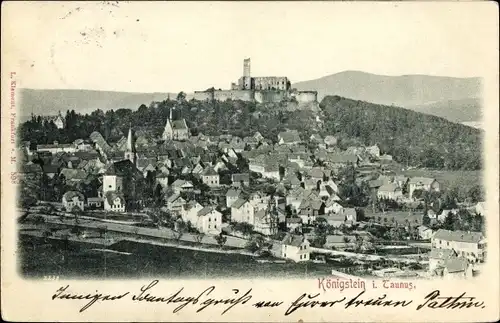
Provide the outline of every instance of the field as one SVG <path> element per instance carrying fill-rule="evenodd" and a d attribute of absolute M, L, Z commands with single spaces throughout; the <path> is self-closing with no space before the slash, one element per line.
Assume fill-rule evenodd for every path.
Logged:
<path fill-rule="evenodd" d="M 20 273 L 27 278 L 39 278 L 45 275 L 54 275 L 67 278 L 81 278 L 94 279 L 131 277 L 136 278 L 217 278 L 251 278 L 258 277 L 291 278 L 314 278 L 329 275 L 333 266 L 329 264 L 296 263 L 288 262 L 282 264 L 264 263 L 259 263 L 251 256 L 236 254 L 225 254 L 204 252 L 125 241 L 119 243 L 108 248 L 128 254 L 99 253 L 91 250 L 82 244 L 71 242 L 67 246 L 61 241 L 53 241 L 46 243 L 40 238 L 21 236 L 19 248 L 20 254 Z"/>
<path fill-rule="evenodd" d="M 410 177 L 425 177 L 436 178 L 441 185 L 442 189 L 448 189 L 452 187 L 457 187 L 461 190 L 468 191 L 472 187 L 476 185 L 482 185 L 482 171 L 463 171 L 441 170 L 434 170 L 414 169 L 412 170 L 407 170 L 402 172 L 403 175 Z"/>

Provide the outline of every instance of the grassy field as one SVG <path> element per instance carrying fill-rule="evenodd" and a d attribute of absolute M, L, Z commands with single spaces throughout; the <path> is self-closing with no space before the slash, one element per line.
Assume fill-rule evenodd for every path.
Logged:
<path fill-rule="evenodd" d="M 411 170 L 407 170 L 402 172 L 403 175 L 410 177 L 427 177 L 436 178 L 441 185 L 442 189 L 448 189 L 452 187 L 457 187 L 462 190 L 462 189 L 468 191 L 472 187 L 476 185 L 482 185 L 482 171 L 462 171 L 440 170 L 430 170 L 415 169 Z"/>

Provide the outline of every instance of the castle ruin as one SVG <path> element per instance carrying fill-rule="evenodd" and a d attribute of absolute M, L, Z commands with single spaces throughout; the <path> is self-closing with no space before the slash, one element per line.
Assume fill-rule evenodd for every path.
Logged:
<path fill-rule="evenodd" d="M 229 99 L 264 103 L 279 102 L 287 100 L 293 100 L 299 103 L 304 103 L 317 102 L 317 91 L 299 91 L 292 89 L 291 84 L 288 78 L 284 76 L 277 76 L 255 77 L 251 77 L 251 62 L 249 57 L 243 60 L 243 75 L 238 79 L 237 83 L 231 83 L 231 90 L 215 90 L 214 88 L 204 91 L 195 91 L 193 99 L 203 101 L 208 100 L 225 101 Z"/>

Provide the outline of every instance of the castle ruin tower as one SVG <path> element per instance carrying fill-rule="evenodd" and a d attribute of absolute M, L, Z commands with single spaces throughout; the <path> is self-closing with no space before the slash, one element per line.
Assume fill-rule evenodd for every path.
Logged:
<path fill-rule="evenodd" d="M 251 75 L 251 63 L 250 58 L 245 58 L 243 64 L 243 76 L 246 77 L 250 77 Z"/>

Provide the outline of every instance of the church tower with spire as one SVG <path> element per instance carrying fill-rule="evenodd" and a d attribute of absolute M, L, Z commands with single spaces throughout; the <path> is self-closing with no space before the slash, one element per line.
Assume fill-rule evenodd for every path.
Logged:
<path fill-rule="evenodd" d="M 135 143 L 133 139 L 132 130 L 131 125 L 129 128 L 127 139 L 126 149 L 124 157 L 129 160 L 135 165 L 136 165 L 136 156 Z"/>

